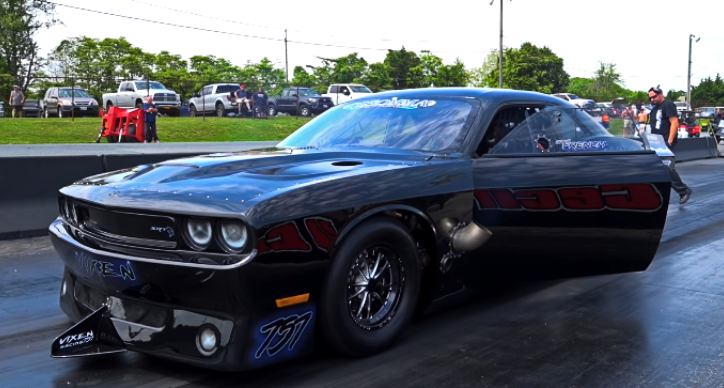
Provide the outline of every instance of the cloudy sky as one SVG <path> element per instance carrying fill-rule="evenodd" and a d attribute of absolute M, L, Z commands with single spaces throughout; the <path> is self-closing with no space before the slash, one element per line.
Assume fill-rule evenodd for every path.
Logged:
<path fill-rule="evenodd" d="M 55 3 L 87 9 L 83 10 L 57 6 L 57 17 L 64 23 L 42 32 L 37 37 L 43 53 L 50 52 L 62 39 L 83 35 L 99 39 L 124 37 L 145 51 L 155 53 L 165 50 L 186 58 L 195 55 L 212 55 L 225 58 L 238 65 L 258 61 L 265 56 L 284 68 L 284 29 L 288 30 L 288 55 L 290 74 L 295 65 L 319 65 L 318 57 L 337 57 L 357 52 L 370 63 L 383 60 L 387 49 L 429 50 L 451 64 L 458 56 L 469 68 L 479 66 L 491 49 L 497 49 L 499 36 L 500 0 L 480 0 L 476 1 L 456 0 L 418 2 L 381 0 L 312 2 L 279 0 L 266 1 L 170 1 L 134 0 L 96 1 L 59 0 Z M 686 89 L 689 34 L 702 38 L 693 46 L 692 85 L 697 84 L 700 79 L 724 71 L 724 23 L 719 20 L 722 7 L 717 0 L 659 1 L 624 0 L 504 0 L 504 46 L 517 47 L 527 41 L 539 46 L 547 46 L 564 59 L 565 67 L 571 76 L 590 77 L 598 66 L 599 61 L 615 63 L 628 88 L 644 90 L 659 83 L 663 89 Z M 88 10 L 184 26 L 180 27 L 90 12 Z"/>

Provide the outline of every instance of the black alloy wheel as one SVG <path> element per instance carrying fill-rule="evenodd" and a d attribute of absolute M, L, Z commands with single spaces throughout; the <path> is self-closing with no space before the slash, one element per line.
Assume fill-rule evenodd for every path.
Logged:
<path fill-rule="evenodd" d="M 329 271 L 320 300 L 320 324 L 327 341 L 336 351 L 349 356 L 364 356 L 381 351 L 389 347 L 398 339 L 413 317 L 419 295 L 421 272 L 415 241 L 404 226 L 397 220 L 384 216 L 378 216 L 359 225 L 342 243 Z"/>

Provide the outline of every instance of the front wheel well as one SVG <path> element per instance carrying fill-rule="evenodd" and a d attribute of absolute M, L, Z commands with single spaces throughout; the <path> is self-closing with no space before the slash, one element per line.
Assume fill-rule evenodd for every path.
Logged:
<path fill-rule="evenodd" d="M 421 277 L 421 284 L 417 310 L 421 314 L 432 300 L 438 273 L 439 261 L 437 250 L 437 241 L 435 229 L 430 219 L 423 213 L 417 209 L 410 207 L 396 207 L 384 207 L 370 211 L 358 217 L 341 232 L 335 244 L 335 248 L 340 246 L 345 237 L 354 231 L 357 226 L 376 217 L 388 217 L 393 218 L 401 222 L 412 236 L 417 245 L 418 257 L 420 261 Z"/>

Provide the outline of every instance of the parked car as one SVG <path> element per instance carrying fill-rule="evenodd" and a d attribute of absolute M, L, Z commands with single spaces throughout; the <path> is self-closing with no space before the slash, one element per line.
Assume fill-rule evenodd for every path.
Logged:
<path fill-rule="evenodd" d="M 204 86 L 200 92 L 194 94 L 192 98 L 188 101 L 189 107 L 189 116 L 196 117 L 199 113 L 214 112 L 217 117 L 224 117 L 231 113 L 238 113 L 238 104 L 235 95 L 236 91 L 240 90 L 240 84 L 226 83 L 224 84 L 214 84 Z M 242 107 L 242 112 L 247 111 L 245 103 Z"/>
<path fill-rule="evenodd" d="M 85 116 L 92 117 L 97 117 L 99 112 L 99 105 L 95 98 L 91 97 L 85 89 L 72 87 L 52 87 L 47 90 L 42 101 L 42 113 L 45 118 L 53 117 L 68 117 L 72 116 L 79 117 Z"/>
<path fill-rule="evenodd" d="M 111 106 L 129 109 L 136 108 L 140 109 L 146 101 L 147 96 L 151 96 L 160 114 L 165 114 L 171 116 L 180 116 L 181 101 L 179 95 L 173 91 L 166 88 L 162 83 L 154 81 L 138 80 L 132 81 L 122 82 L 119 86 L 117 93 L 109 93 L 103 94 L 104 105 L 107 112 Z"/>
<path fill-rule="evenodd" d="M 690 109 L 686 103 L 687 102 L 674 102 L 675 106 L 676 106 L 677 112 L 687 111 L 691 110 Z"/>
<path fill-rule="evenodd" d="M 552 95 L 570 103 L 582 108 L 588 105 L 595 104 L 594 100 L 587 99 L 583 99 L 576 95 L 571 93 L 558 93 Z"/>
<path fill-rule="evenodd" d="M 131 350 L 211 369 L 232 370 L 259 368 L 311 353 L 317 334 L 343 355 L 364 356 L 388 349 L 402 335 L 415 313 L 441 307 L 486 283 L 486 276 L 498 277 L 505 268 L 519 273 L 522 267 L 538 272 L 545 270 L 564 277 L 647 270 L 663 236 L 672 184 L 667 167 L 645 142 L 612 136 L 582 110 L 558 98 L 532 92 L 468 88 L 394 90 L 342 104 L 315 118 L 272 148 L 200 156 L 138 166 L 82 179 L 59 190 L 59 217 L 50 226 L 50 237 L 64 268 L 59 287 L 61 309 L 77 324 L 56 337 L 51 346 L 52 357 L 88 356 Z"/>
<path fill-rule="evenodd" d="M 696 109 L 695 116 L 696 118 L 705 119 L 713 119 L 716 113 L 716 107 L 703 107 L 701 108 Z"/>
<path fill-rule="evenodd" d="M 337 106 L 353 99 L 369 96 L 369 95 L 374 93 L 364 85 L 358 84 L 334 84 L 329 86 L 327 93 L 322 95 L 322 96 L 331 98 L 332 102 Z"/>
<path fill-rule="evenodd" d="M 26 100 L 22 108 L 24 117 L 41 117 L 41 109 L 39 100 Z"/>
<path fill-rule="evenodd" d="M 270 97 L 267 108 L 269 116 L 274 116 L 278 113 L 299 114 L 300 116 L 307 117 L 313 114 L 319 114 L 333 107 L 334 105 L 332 98 L 323 96 L 315 90 L 311 88 L 300 87 L 284 88 L 280 97 Z"/>

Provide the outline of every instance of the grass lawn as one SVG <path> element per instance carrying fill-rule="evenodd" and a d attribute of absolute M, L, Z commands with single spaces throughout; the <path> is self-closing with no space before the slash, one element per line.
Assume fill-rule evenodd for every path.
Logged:
<path fill-rule="evenodd" d="M 157 131 L 162 142 L 212 142 L 235 141 L 267 141 L 282 140 L 311 119 L 291 116 L 279 116 L 266 119 L 205 117 L 205 120 L 201 118 L 180 117 L 176 118 L 164 117 L 157 118 Z M 87 143 L 94 142 L 100 130 L 101 118 L 76 118 L 74 122 L 65 118 L 54 118 L 46 119 L 26 118 L 20 119 L 0 118 L 0 144 L 37 144 L 60 143 Z"/>

